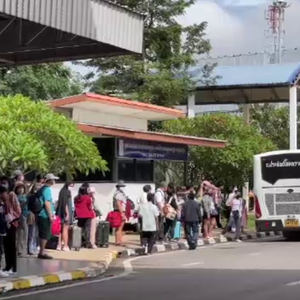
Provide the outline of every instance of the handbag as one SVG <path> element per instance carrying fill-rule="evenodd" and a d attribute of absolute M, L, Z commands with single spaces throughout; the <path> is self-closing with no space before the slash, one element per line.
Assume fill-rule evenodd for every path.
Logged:
<path fill-rule="evenodd" d="M 164 214 L 166 219 L 174 220 L 175 219 L 177 215 L 177 211 L 172 207 L 170 203 L 172 202 L 173 198 L 172 196 L 169 201 L 165 204 L 163 208 L 163 212 Z"/>
<path fill-rule="evenodd" d="M 118 211 L 112 211 L 108 214 L 107 219 L 107 220 L 110 224 L 110 227 L 113 228 L 119 228 L 121 226 L 122 222 L 122 216 L 120 212 Z"/>
<path fill-rule="evenodd" d="M 62 226 L 62 222 L 60 217 L 58 216 L 56 216 L 52 224 L 52 236 L 59 236 L 61 234 Z"/>

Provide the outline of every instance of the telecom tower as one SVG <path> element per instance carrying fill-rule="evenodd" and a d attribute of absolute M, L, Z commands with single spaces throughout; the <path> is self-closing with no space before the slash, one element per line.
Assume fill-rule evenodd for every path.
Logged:
<path fill-rule="evenodd" d="M 267 31 L 267 38 L 272 41 L 270 47 L 271 45 L 271 63 L 281 63 L 284 46 L 284 38 L 285 32 L 283 28 L 285 17 L 285 9 L 291 6 L 285 1 L 273 1 L 273 5 L 270 5 L 266 11 L 266 17 L 265 17 L 268 22 L 269 27 Z"/>

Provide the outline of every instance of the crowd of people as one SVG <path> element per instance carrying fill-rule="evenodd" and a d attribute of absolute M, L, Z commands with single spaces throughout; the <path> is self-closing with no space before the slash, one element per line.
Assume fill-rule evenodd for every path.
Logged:
<path fill-rule="evenodd" d="M 96 234 L 96 217 L 100 216 L 100 212 L 97 208 L 95 197 L 95 191 L 88 183 L 84 183 L 79 189 L 78 194 L 73 201 L 71 192 L 74 187 L 73 182 L 66 182 L 59 193 L 58 201 L 54 202 L 52 188 L 58 178 L 52 174 L 48 174 L 44 176 L 37 175 L 33 183 L 27 184 L 21 171 L 18 170 L 14 172 L 12 177 L 0 177 L 0 263 L 3 253 L 5 257 L 5 267 L 0 266 L 0 277 L 6 277 L 17 272 L 17 257 L 24 257 L 28 255 L 36 255 L 40 259 L 53 259 L 47 254 L 46 249 L 47 244 L 52 237 L 53 229 L 53 225 L 59 221 L 60 224 L 56 249 L 60 251 L 69 251 L 69 238 L 71 226 L 75 216 L 78 221 L 78 226 L 82 228 L 85 246 L 92 249 L 97 248 L 95 244 Z M 38 209 L 34 199 L 38 199 L 41 207 Z"/>
<path fill-rule="evenodd" d="M 225 234 L 231 230 L 235 232 L 236 241 L 240 241 L 240 232 L 246 227 L 247 217 L 247 211 L 246 202 L 241 196 L 237 188 L 234 188 L 232 192 L 226 200 L 225 198 L 222 186 L 218 187 L 209 181 L 203 181 L 201 185 L 197 188 L 191 185 L 183 187 L 176 187 L 171 183 L 167 184 L 161 183 L 156 191 L 152 191 L 149 185 L 144 186 L 142 195 L 137 202 L 138 205 L 136 210 L 139 218 L 139 222 L 141 229 L 141 243 L 144 248 L 147 249 L 147 253 L 151 253 L 153 246 L 156 242 L 160 243 L 171 242 L 179 238 L 178 231 L 182 225 L 191 250 L 196 248 L 200 227 L 205 239 L 209 239 L 213 237 L 213 230 L 217 227 L 223 229 L 221 234 Z M 122 245 L 122 232 L 125 220 L 125 205 L 127 197 L 124 191 L 125 183 L 117 186 L 118 190 L 114 197 L 114 212 L 118 213 L 120 219 L 119 226 L 116 226 L 116 245 Z M 227 212 L 227 225 L 223 228 L 221 221 L 222 207 L 226 206 L 225 213 Z"/>
<path fill-rule="evenodd" d="M 95 195 L 95 190 L 87 182 L 81 185 L 75 198 L 72 197 L 73 182 L 66 182 L 59 193 L 58 199 L 55 203 L 52 194 L 52 188 L 58 178 L 51 173 L 45 176 L 37 175 L 33 183 L 27 184 L 21 171 L 16 170 L 11 178 L 5 177 L 0 177 L 0 262 L 4 250 L 5 262 L 4 269 L 0 264 L 0 277 L 6 277 L 17 271 L 17 257 L 23 257 L 29 255 L 36 255 L 40 259 L 51 259 L 46 250 L 47 244 L 53 235 L 54 225 L 59 223 L 57 244 L 55 248 L 60 251 L 70 251 L 70 233 L 72 234 L 74 220 L 76 217 L 78 226 L 83 231 L 79 238 L 81 247 L 81 237 L 84 242 L 83 246 L 92 249 L 96 249 L 97 218 L 101 216 L 100 206 Z M 121 180 L 117 185 L 112 201 L 113 210 L 108 214 L 107 219 L 111 228 L 115 228 L 115 242 L 117 246 L 123 246 L 123 230 L 125 222 L 131 217 L 133 209 L 135 212 L 135 216 L 139 219 L 141 243 L 147 253 L 151 253 L 154 244 L 175 241 L 180 238 L 181 227 L 183 226 L 185 235 L 191 250 L 196 248 L 200 227 L 205 239 L 213 238 L 213 229 L 217 227 L 222 228 L 222 234 L 226 234 L 230 230 L 235 230 L 236 240 L 239 241 L 241 231 L 246 227 L 247 217 L 246 201 L 242 199 L 238 189 L 234 188 L 228 198 L 224 200 L 223 187 L 218 187 L 209 181 L 205 181 L 197 188 L 191 185 L 183 187 L 176 187 L 171 183 L 161 183 L 154 192 L 149 184 L 144 186 L 142 194 L 137 201 L 135 206 L 126 194 L 126 184 Z M 225 204 L 228 209 L 227 224 L 224 229 L 221 223 L 222 204 Z M 40 206 L 35 204 L 34 199 L 38 199 Z"/>

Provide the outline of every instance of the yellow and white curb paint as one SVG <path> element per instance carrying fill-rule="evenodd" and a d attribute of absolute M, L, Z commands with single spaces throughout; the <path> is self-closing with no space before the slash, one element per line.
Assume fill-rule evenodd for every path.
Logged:
<path fill-rule="evenodd" d="M 115 250 L 114 252 L 106 254 L 104 258 L 97 267 L 90 267 L 82 268 L 69 272 L 60 271 L 60 272 L 46 274 L 38 276 L 28 276 L 12 279 L 0 280 L 0 294 L 11 291 L 16 290 L 22 290 L 32 288 L 39 287 L 47 285 L 54 284 L 83 279 L 96 277 L 104 273 L 108 268 L 113 259 L 117 258 L 118 254 Z"/>

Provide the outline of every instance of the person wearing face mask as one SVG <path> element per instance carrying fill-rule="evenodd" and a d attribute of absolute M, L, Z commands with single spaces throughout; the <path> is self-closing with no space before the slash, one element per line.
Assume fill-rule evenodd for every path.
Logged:
<path fill-rule="evenodd" d="M 60 236 L 59 235 L 59 240 L 57 248 L 57 250 L 68 251 L 70 251 L 68 244 L 69 240 L 69 226 L 73 224 L 73 213 L 72 194 L 71 192 L 74 186 L 75 185 L 71 182 L 66 182 L 61 190 L 60 189 L 59 195 L 56 212 L 56 216 L 60 218 L 62 222 L 62 232 Z"/>
<path fill-rule="evenodd" d="M 17 253 L 19 257 L 23 257 L 26 256 L 27 252 L 28 230 L 27 218 L 28 216 L 28 205 L 26 192 L 26 188 L 25 184 L 21 181 L 17 181 L 15 184 L 14 193 L 15 193 L 20 204 L 21 210 L 22 212 L 19 221 L 19 225 L 17 229 Z"/>
<path fill-rule="evenodd" d="M 122 221 L 120 225 L 116 230 L 115 237 L 115 242 L 117 246 L 118 246 L 122 245 L 123 241 L 123 229 L 125 222 L 126 218 L 125 213 L 126 209 L 127 197 L 125 193 L 124 194 L 124 189 L 126 186 L 124 182 L 125 181 L 119 181 L 116 186 L 116 191 L 113 197 L 113 209 L 120 214 Z"/>

